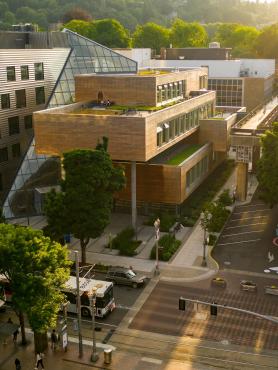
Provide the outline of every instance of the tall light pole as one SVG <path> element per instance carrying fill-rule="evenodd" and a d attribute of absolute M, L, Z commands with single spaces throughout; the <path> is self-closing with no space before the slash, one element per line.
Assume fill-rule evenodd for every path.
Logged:
<path fill-rule="evenodd" d="M 201 227 L 202 227 L 204 231 L 203 248 L 203 256 L 201 265 L 202 267 L 206 267 L 207 266 L 206 253 L 206 245 L 208 244 L 208 240 L 207 233 L 208 224 L 212 216 L 209 212 L 206 211 L 201 213 Z"/>
<path fill-rule="evenodd" d="M 76 276 L 76 294 L 77 306 L 78 326 L 79 346 L 79 357 L 80 359 L 83 355 L 83 347 L 81 329 L 81 307 L 80 294 L 79 275 L 79 262 L 78 251 L 75 250 L 74 252 L 75 256 L 75 260 Z"/>
<path fill-rule="evenodd" d="M 92 323 L 93 341 L 93 346 L 92 350 L 91 359 L 92 362 L 96 362 L 97 361 L 99 357 L 97 353 L 96 346 L 95 324 L 95 309 L 96 295 L 97 287 L 93 287 L 92 291 L 90 291 L 88 295 L 92 312 L 91 316 L 92 318 Z"/>
<path fill-rule="evenodd" d="M 160 230 L 160 220 L 161 219 L 157 218 L 154 223 L 155 231 L 156 247 L 156 262 L 155 271 L 155 275 L 158 275 L 159 273 L 159 265 L 158 250 L 158 246 Z"/>

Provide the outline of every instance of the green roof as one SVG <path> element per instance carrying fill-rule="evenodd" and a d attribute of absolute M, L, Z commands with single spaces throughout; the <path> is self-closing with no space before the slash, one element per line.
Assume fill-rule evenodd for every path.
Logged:
<path fill-rule="evenodd" d="M 171 165 L 178 165 L 188 158 L 203 146 L 204 145 L 198 144 L 194 144 L 184 149 L 184 150 L 173 157 L 168 161 L 167 160 L 166 164 Z"/>

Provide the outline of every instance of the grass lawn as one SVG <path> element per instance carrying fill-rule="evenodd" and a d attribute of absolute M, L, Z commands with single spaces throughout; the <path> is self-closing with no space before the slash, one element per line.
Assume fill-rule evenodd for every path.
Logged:
<path fill-rule="evenodd" d="M 183 161 L 189 157 L 195 152 L 203 146 L 204 145 L 196 144 L 195 145 L 191 145 L 191 146 L 186 148 L 185 150 L 178 154 L 174 157 L 167 161 L 166 164 L 171 165 L 178 165 L 183 162 Z"/>

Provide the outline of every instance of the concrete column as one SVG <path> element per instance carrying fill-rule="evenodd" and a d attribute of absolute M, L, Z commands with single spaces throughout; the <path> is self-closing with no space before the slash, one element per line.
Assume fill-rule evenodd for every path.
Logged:
<path fill-rule="evenodd" d="M 253 146 L 252 155 L 252 170 L 253 174 L 255 171 L 256 173 L 257 163 L 260 158 L 260 147 L 258 146 Z"/>
<path fill-rule="evenodd" d="M 137 227 L 137 215 L 136 188 L 136 163 L 137 162 L 133 161 L 131 163 L 131 198 L 132 216 L 132 226 L 136 233 Z"/>
<path fill-rule="evenodd" d="M 241 201 L 247 200 L 246 199 L 247 194 L 248 176 L 248 163 L 239 162 L 238 164 L 237 162 L 237 179 L 236 198 Z"/>

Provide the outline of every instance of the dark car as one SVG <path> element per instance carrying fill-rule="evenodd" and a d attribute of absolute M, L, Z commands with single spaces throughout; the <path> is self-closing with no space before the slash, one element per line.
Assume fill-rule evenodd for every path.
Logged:
<path fill-rule="evenodd" d="M 220 277 L 216 277 L 211 280 L 211 285 L 213 286 L 217 286 L 225 288 L 227 284 L 226 280 Z"/>
<path fill-rule="evenodd" d="M 241 290 L 252 291 L 257 291 L 257 287 L 256 283 L 255 283 L 251 281 L 246 280 L 242 280 L 240 283 L 240 286 Z"/>
<path fill-rule="evenodd" d="M 132 286 L 133 288 L 137 288 L 138 286 L 142 286 L 145 282 L 147 278 L 143 275 L 135 272 L 135 271 L 128 268 L 124 268 L 118 267 L 120 268 L 113 268 L 109 269 L 107 273 L 106 280 L 111 281 L 115 284 L 119 284 Z"/>

